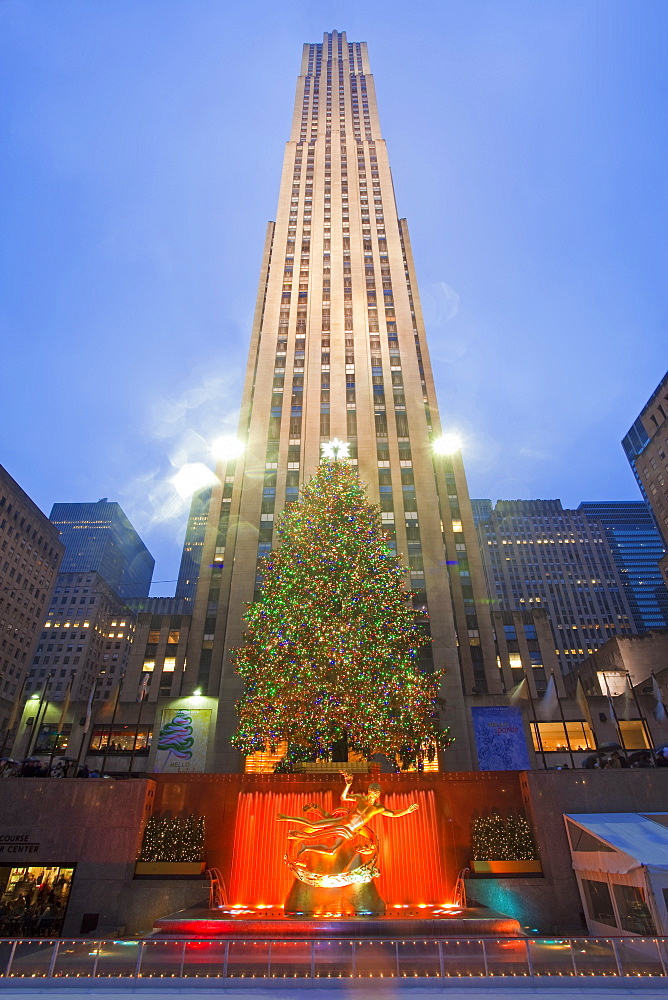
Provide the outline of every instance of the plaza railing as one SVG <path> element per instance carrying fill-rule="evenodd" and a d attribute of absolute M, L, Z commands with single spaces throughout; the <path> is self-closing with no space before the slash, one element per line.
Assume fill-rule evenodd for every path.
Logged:
<path fill-rule="evenodd" d="M 668 977 L 668 938 L 643 937 L 577 938 L 426 938 L 416 935 L 414 939 L 340 939 L 220 940 L 147 938 L 139 940 L 51 939 L 0 939 L 0 974 L 1 978 L 84 979 L 216 978 L 221 979 L 320 979 L 520 977 L 609 977 L 613 978 Z"/>

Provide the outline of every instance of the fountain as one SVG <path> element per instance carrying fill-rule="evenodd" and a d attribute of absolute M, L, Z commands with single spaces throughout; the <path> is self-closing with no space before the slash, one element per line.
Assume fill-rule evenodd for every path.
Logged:
<path fill-rule="evenodd" d="M 433 788 L 418 788 L 411 793 L 394 792 L 382 797 L 379 784 L 371 783 L 365 792 L 351 792 L 352 776 L 344 773 L 345 785 L 336 805 L 332 789 L 318 796 L 318 802 L 309 792 L 288 790 L 282 778 L 275 778 L 276 789 L 239 793 L 237 805 L 228 903 L 215 908 L 194 908 L 158 919 L 154 931 L 161 936 L 198 937 L 244 937 L 250 939 L 385 937 L 401 938 L 419 935 L 488 934 L 513 937 L 522 932 L 516 919 L 478 907 L 464 907 L 451 900 L 452 890 L 446 883 Z"/>

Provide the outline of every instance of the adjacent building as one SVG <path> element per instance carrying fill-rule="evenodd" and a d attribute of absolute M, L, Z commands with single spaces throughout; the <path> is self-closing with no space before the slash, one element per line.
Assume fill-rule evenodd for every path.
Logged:
<path fill-rule="evenodd" d="M 60 573 L 35 651 L 26 686 L 27 694 L 46 690 L 50 700 L 62 701 L 68 688 L 72 700 L 87 699 L 94 687 L 98 700 L 107 699 L 114 684 L 126 668 L 136 619 L 125 603 L 98 573 L 91 572 L 86 574 Z"/>
<path fill-rule="evenodd" d="M 17 719 L 15 707 L 20 701 L 26 676 L 42 626 L 63 554 L 63 548 L 56 528 L 2 466 L 0 466 L 0 753 L 7 752 L 14 735 Z"/>
<path fill-rule="evenodd" d="M 579 661 L 615 634 L 631 634 L 637 631 L 625 589 L 602 523 L 587 516 L 584 512 L 564 509 L 560 500 L 502 500 L 493 506 L 490 500 L 475 500 L 474 506 L 492 606 L 502 612 L 540 608 L 547 612 L 561 671 L 565 674 Z"/>
<path fill-rule="evenodd" d="M 665 547 L 648 505 L 642 501 L 608 501 L 604 502 L 582 502 L 577 509 L 601 524 L 605 533 L 623 585 L 637 631 L 643 632 L 650 629 L 660 629 L 668 626 L 668 592 L 658 565 L 665 554 Z"/>
<path fill-rule="evenodd" d="M 51 511 L 50 519 L 60 532 L 65 551 L 61 571 L 65 573 L 84 573 L 97 572 L 121 599 L 148 597 L 155 561 L 118 503 L 105 498 L 93 503 L 55 503 Z"/>
<path fill-rule="evenodd" d="M 652 512 L 663 541 L 664 548 L 668 548 L 668 372 L 659 385 L 622 441 L 622 445 L 642 492 Z M 668 556 L 664 555 L 659 563 L 665 581 L 668 582 Z"/>
<path fill-rule="evenodd" d="M 209 506 L 211 498 L 211 487 L 197 491 L 192 497 L 175 594 L 176 598 L 192 604 L 195 596 L 208 517 Z"/>
<path fill-rule="evenodd" d="M 40 624 L 39 640 L 34 650 L 25 685 L 26 701 L 13 748 L 13 754 L 62 752 L 77 755 L 91 740 L 91 725 L 107 703 L 116 706 L 129 682 L 127 671 L 136 623 L 136 611 L 129 606 L 147 601 L 155 561 L 118 503 L 103 499 L 95 503 L 57 503 L 52 507 L 51 520 L 66 548 L 49 607 Z"/>

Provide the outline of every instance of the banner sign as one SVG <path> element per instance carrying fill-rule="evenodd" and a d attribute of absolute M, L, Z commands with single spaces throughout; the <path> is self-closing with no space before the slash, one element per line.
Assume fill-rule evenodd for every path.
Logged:
<path fill-rule="evenodd" d="M 205 769 L 211 710 L 177 708 L 163 710 L 161 730 L 158 737 L 154 771 L 161 773 L 182 773 L 203 772 Z"/>
<path fill-rule="evenodd" d="M 490 707 L 471 708 L 478 761 L 481 770 L 529 770 L 530 766 L 521 711 L 518 707 Z"/>

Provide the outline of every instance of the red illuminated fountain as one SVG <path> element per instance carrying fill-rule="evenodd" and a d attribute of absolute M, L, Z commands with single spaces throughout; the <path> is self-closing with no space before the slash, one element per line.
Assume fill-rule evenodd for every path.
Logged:
<path fill-rule="evenodd" d="M 418 934 L 445 936 L 454 934 L 508 936 L 522 934 L 517 920 L 483 908 L 463 908 L 450 901 L 441 856 L 433 790 L 388 794 L 380 804 L 380 786 L 372 783 L 366 793 L 351 793 L 352 776 L 345 775 L 346 785 L 337 805 L 330 790 L 316 801 L 306 792 L 268 791 L 240 792 L 237 808 L 229 901 L 217 908 L 193 908 L 157 920 L 154 931 L 161 936 L 274 938 L 293 937 L 400 937 Z"/>

